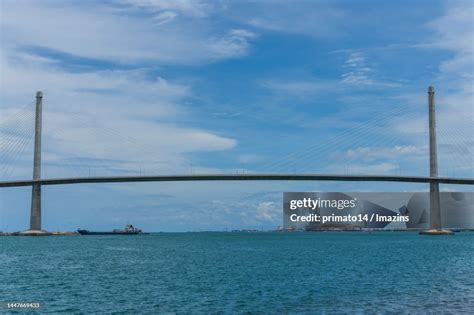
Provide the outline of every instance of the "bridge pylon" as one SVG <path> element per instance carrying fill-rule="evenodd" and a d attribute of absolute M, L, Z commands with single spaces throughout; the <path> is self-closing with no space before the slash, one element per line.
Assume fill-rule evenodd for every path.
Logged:
<path fill-rule="evenodd" d="M 33 180 L 41 180 L 41 154 L 42 122 L 42 101 L 43 95 L 41 91 L 36 92 L 35 131 L 35 142 L 34 151 L 33 174 Z M 32 187 L 31 210 L 30 217 L 30 226 L 29 230 L 23 231 L 22 235 L 48 235 L 49 233 L 43 230 L 41 226 L 41 184 L 33 184 Z"/>
<path fill-rule="evenodd" d="M 435 91 L 433 86 L 429 86 L 428 91 L 429 122 L 429 151 L 430 173 L 430 177 L 438 177 L 437 143 L 436 134 L 436 121 L 435 98 Z M 455 234 L 451 231 L 442 229 L 441 218 L 439 183 L 437 182 L 430 182 L 430 229 L 425 231 L 420 232 L 420 234 L 435 235 L 448 235 Z"/>

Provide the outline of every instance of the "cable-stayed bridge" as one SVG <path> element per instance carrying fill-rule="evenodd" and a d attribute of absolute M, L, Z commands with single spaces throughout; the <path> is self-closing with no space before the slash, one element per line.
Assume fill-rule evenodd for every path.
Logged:
<path fill-rule="evenodd" d="M 128 176 L 101 176 L 81 177 L 59 178 L 32 180 L 20 180 L 4 181 L 0 182 L 0 187 L 16 187 L 40 185 L 57 185 L 99 183 L 119 183 L 142 182 L 173 182 L 196 181 L 323 181 L 386 182 L 425 183 L 469 185 L 474 184 L 474 179 L 468 178 L 416 176 L 386 175 L 350 175 L 328 174 L 192 174 L 188 175 L 150 175 Z"/>
<path fill-rule="evenodd" d="M 0 187 L 11 187 L 32 186 L 31 214 L 30 219 L 30 230 L 25 231 L 25 235 L 38 235 L 45 234 L 41 225 L 41 185 L 55 185 L 99 183 L 148 182 L 195 181 L 341 181 L 430 183 L 431 217 L 431 229 L 436 230 L 441 230 L 440 208 L 439 201 L 439 184 L 474 185 L 474 178 L 470 178 L 450 176 L 438 176 L 438 161 L 436 131 L 436 118 L 434 94 L 434 90 L 431 86 L 428 91 L 429 133 L 429 162 L 430 176 L 389 175 L 349 174 L 348 170 L 345 174 L 323 174 L 303 172 L 284 173 L 280 172 L 251 173 L 229 174 L 186 174 L 156 175 L 144 174 L 140 168 L 140 175 L 115 176 L 97 176 L 89 172 L 89 176 L 70 176 L 58 178 L 45 178 L 41 177 L 42 125 L 42 115 L 43 97 L 42 92 L 37 92 L 36 103 L 36 108 L 34 113 L 27 111 L 29 116 L 34 116 L 34 156 L 33 179 L 29 180 L 0 180 Z M 335 147 L 342 142 L 348 134 L 356 134 L 360 138 L 375 141 L 377 137 L 372 135 L 370 128 L 359 128 L 354 132 L 348 131 L 341 134 L 336 140 L 321 146 L 311 146 L 301 154 L 291 154 L 269 164 L 268 170 L 273 170 L 292 161 L 305 162 L 309 160 L 316 149 L 320 153 Z M 14 153 L 18 149 L 22 151 L 30 145 L 32 138 L 25 138 L 20 143 L 13 141 L 6 141 L 0 144 L 3 153 Z M 371 120 L 383 125 L 390 118 L 407 110 L 403 108 L 397 108 L 381 117 Z M 359 148 L 349 152 L 348 158 L 350 161 L 350 154 L 364 154 L 364 150 Z M 26 118 L 16 129 L 28 127 Z M 472 167 L 472 157 L 468 149 L 468 166 L 470 157 Z M 8 119 L 0 123 L 5 123 Z"/>

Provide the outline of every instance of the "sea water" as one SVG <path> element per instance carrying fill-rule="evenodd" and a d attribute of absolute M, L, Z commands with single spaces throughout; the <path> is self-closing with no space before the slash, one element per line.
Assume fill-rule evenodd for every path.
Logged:
<path fill-rule="evenodd" d="M 367 232 L 259 233 L 211 233 L 161 233 L 146 235 L 17 237 L 0 237 L 0 302 L 5 311 L 6 303 L 15 302 L 40 303 L 39 312 L 61 312 L 102 313 L 107 312 L 142 313 L 246 313 L 373 313 L 388 312 L 423 313 L 428 311 L 439 312 L 472 312 L 474 308 L 474 233 L 462 232 L 452 236 L 424 236 L 409 232 Z"/>

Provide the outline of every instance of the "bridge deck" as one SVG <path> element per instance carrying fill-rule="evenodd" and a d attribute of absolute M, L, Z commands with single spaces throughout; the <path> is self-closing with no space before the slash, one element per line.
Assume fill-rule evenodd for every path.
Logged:
<path fill-rule="evenodd" d="M 161 182 L 184 181 L 360 181 L 383 182 L 429 183 L 434 182 L 446 184 L 474 185 L 474 178 L 433 177 L 415 176 L 379 175 L 342 175 L 320 174 L 196 174 L 194 175 L 158 175 L 136 176 L 112 176 L 90 177 L 62 178 L 30 180 L 0 181 L 0 187 L 10 187 L 31 186 L 35 184 L 46 185 L 55 185 L 76 184 L 99 183 L 142 182 Z"/>

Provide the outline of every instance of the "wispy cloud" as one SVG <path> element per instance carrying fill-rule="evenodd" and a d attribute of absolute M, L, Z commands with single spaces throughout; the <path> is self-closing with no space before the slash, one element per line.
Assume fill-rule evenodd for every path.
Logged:
<path fill-rule="evenodd" d="M 370 85 L 374 84 L 374 80 L 370 78 L 373 69 L 367 65 L 365 58 L 361 52 L 352 52 L 349 56 L 342 67 L 347 71 L 341 75 L 341 79 L 343 83 L 354 84 L 361 84 Z"/>
<path fill-rule="evenodd" d="M 212 56 L 218 59 L 225 58 L 239 57 L 244 55 L 248 52 L 250 44 L 250 40 L 258 36 L 254 33 L 243 29 L 232 29 L 224 36 L 220 38 L 211 40 L 210 44 L 209 44 L 212 49 Z"/>
<path fill-rule="evenodd" d="M 379 78 L 378 74 L 379 70 L 373 66 L 368 63 L 366 55 L 361 51 L 350 52 L 342 67 L 343 72 L 340 79 L 342 84 L 344 84 L 356 87 L 358 86 L 379 87 L 383 87 L 398 88 L 402 86 L 399 82 L 391 81 L 384 79 Z"/>
<path fill-rule="evenodd" d="M 273 202 L 269 201 L 267 202 L 262 202 L 258 204 L 257 209 L 256 219 L 264 221 L 268 221 L 272 223 L 276 224 L 280 221 L 281 217 L 281 210 L 280 206 L 278 206 Z"/>
<path fill-rule="evenodd" d="M 228 150 L 238 145 L 236 140 L 198 127 L 191 127 L 175 122 L 190 115 L 182 104 L 191 93 L 189 86 L 171 82 L 161 77 L 150 78 L 146 70 L 101 70 L 85 72 L 70 72 L 54 67 L 48 62 L 16 56 L 14 63 L 3 54 L 0 60 L 2 76 L 9 77 L 8 81 L 2 82 L 2 97 L 3 101 L 2 113 L 6 113 L 28 99 L 34 99 L 34 91 L 41 89 L 44 91 L 44 162 L 57 165 L 63 163 L 63 171 L 70 157 L 91 158 L 88 163 L 98 166 L 98 161 L 107 160 L 107 170 L 126 171 L 141 168 L 156 172 L 182 172 L 190 168 L 186 153 Z M 23 174 L 22 168 L 30 169 L 30 164 L 19 163 L 18 172 Z"/>
<path fill-rule="evenodd" d="M 428 23 L 427 26 L 438 34 L 436 37 L 432 38 L 429 47 L 434 47 L 448 50 L 454 52 L 454 56 L 445 61 L 440 65 L 440 69 L 443 75 L 455 75 L 460 79 L 467 79 L 472 81 L 474 77 L 474 61 L 473 57 L 474 53 L 474 4 L 470 1 L 457 1 L 446 5 L 446 13 L 442 16 Z"/>
<path fill-rule="evenodd" d="M 274 80 L 265 80 L 260 83 L 260 85 L 271 90 L 272 92 L 287 94 L 287 95 L 303 97 L 314 95 L 318 93 L 331 91 L 337 88 L 337 82 L 328 80 L 306 80 L 292 81 L 278 80 L 272 79 Z"/>
<path fill-rule="evenodd" d="M 323 1 L 313 2 L 298 1 L 297 3 L 281 1 L 259 1 L 231 2 L 225 2 L 225 8 L 222 13 L 227 14 L 228 18 L 241 22 L 259 29 L 274 32 L 301 34 L 315 38 L 329 38 L 337 36 L 341 33 L 343 23 L 346 16 L 346 12 L 332 3 Z"/>
<path fill-rule="evenodd" d="M 439 73 L 434 82 L 437 87 L 436 91 L 437 95 L 438 127 L 442 132 L 441 136 L 445 146 L 450 143 L 458 146 L 471 147 L 474 136 L 474 56 L 474 4 L 470 1 L 458 1 L 445 4 L 446 13 L 430 22 L 426 26 L 435 32 L 435 36 L 431 38 L 425 49 L 431 49 L 436 48 L 449 51 L 453 54 L 439 65 Z M 457 156 L 464 158 L 456 163 L 461 167 L 468 167 L 471 175 L 474 170 L 474 157 L 472 152 Z M 452 157 L 440 161 L 440 165 L 448 166 L 454 161 Z"/>
<path fill-rule="evenodd" d="M 121 0 L 122 3 L 138 7 L 139 8 L 147 9 L 159 15 L 167 14 L 167 15 L 175 17 L 180 14 L 187 16 L 194 17 L 202 17 L 206 16 L 213 7 L 212 3 L 204 1 L 198 0 L 177 0 L 173 1 L 159 0 Z"/>
<path fill-rule="evenodd" d="M 426 157 L 428 152 L 427 146 L 422 146 L 422 147 L 411 145 L 396 145 L 393 147 L 360 147 L 353 149 L 348 150 L 343 153 L 339 155 L 335 154 L 339 158 L 358 159 L 356 160 L 372 161 L 380 159 L 395 159 L 406 158 L 410 159 L 417 158 L 421 156 Z"/>
<path fill-rule="evenodd" d="M 30 47 L 45 47 L 51 50 L 78 56 L 102 60 L 108 60 L 121 63 L 136 64 L 142 62 L 151 62 L 157 64 L 198 64 L 242 56 L 248 50 L 248 40 L 252 37 L 250 32 L 242 29 L 237 30 L 216 28 L 208 21 L 198 7 L 197 2 L 183 2 L 142 1 L 134 2 L 139 11 L 132 15 L 123 7 L 105 4 L 88 2 L 88 6 L 73 2 L 59 3 L 55 1 L 31 2 L 10 2 L 2 7 L 2 44 L 4 49 L 19 51 L 26 45 Z M 168 23 L 183 12 L 197 17 L 191 20 L 185 19 L 177 23 Z M 143 7 L 157 8 L 156 14 L 148 15 Z"/>

